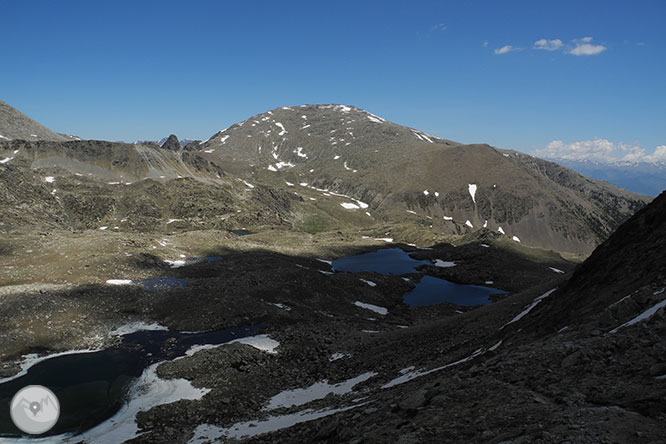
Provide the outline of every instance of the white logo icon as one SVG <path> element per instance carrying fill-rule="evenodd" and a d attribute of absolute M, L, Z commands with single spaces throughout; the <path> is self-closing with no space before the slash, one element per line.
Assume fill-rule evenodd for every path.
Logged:
<path fill-rule="evenodd" d="M 24 432 L 31 434 L 40 434 L 49 430 L 55 425 L 59 418 L 60 408 L 58 400 L 55 394 L 50 390 L 45 387 L 37 385 L 32 385 L 23 388 L 16 393 L 11 402 L 10 407 L 10 412 L 12 420 L 17 427 Z"/>

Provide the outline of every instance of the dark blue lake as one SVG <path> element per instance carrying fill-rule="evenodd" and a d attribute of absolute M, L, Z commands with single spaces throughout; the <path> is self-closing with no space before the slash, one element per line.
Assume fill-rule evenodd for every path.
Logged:
<path fill-rule="evenodd" d="M 412 307 L 419 307 L 433 305 L 448 302 L 463 306 L 487 305 L 492 302 L 490 296 L 494 294 L 505 294 L 506 292 L 492 288 L 482 286 L 458 284 L 442 279 L 437 278 L 430 276 L 424 276 L 412 291 L 406 293 L 403 297 L 403 301 L 408 305 Z"/>
<path fill-rule="evenodd" d="M 432 265 L 431 261 L 425 261 L 413 259 L 404 251 L 398 248 L 389 248 L 353 256 L 347 256 L 333 261 L 332 266 L 335 271 L 350 272 L 374 272 L 389 275 L 400 275 L 418 272 L 415 268 L 422 265 Z"/>
<path fill-rule="evenodd" d="M 474 285 L 456 284 L 447 280 L 424 275 L 414 289 L 404 295 L 403 300 L 407 305 L 414 307 L 428 306 L 448 302 L 463 306 L 485 305 L 491 303 L 490 296 L 494 294 L 505 294 L 506 292 L 494 288 Z M 423 265 L 435 265 L 430 260 L 417 260 L 413 258 L 406 252 L 398 248 L 389 248 L 363 254 L 343 257 L 332 262 L 332 266 L 335 271 L 346 272 L 373 272 L 388 275 L 399 275 L 415 273 L 421 273 L 416 268 Z"/>
<path fill-rule="evenodd" d="M 122 343 L 113 348 L 87 353 L 75 353 L 49 358 L 30 367 L 25 374 L 0 384 L 0 435 L 0 442 L 4 441 L 2 437 L 17 437 L 23 435 L 11 421 L 8 407 L 11 399 L 18 390 L 28 385 L 42 385 L 52 390 L 59 399 L 61 411 L 58 423 L 46 435 L 55 435 L 63 433 L 79 433 L 91 428 L 114 415 L 127 400 L 128 391 L 134 382 L 150 365 L 162 361 L 171 360 L 184 355 L 189 348 L 195 345 L 211 344 L 216 345 L 259 333 L 266 328 L 265 324 L 206 332 L 184 333 L 173 331 L 139 331 L 122 336 Z"/>

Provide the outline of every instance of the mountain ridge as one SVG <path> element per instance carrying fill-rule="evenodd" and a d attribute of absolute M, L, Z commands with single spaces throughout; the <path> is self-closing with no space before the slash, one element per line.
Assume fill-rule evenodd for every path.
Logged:
<path fill-rule="evenodd" d="M 251 117 L 219 132 L 193 148 L 203 153 L 205 157 L 247 180 L 263 181 L 277 187 L 280 182 L 305 183 L 315 187 L 347 194 L 370 205 L 372 214 L 380 214 L 390 218 L 403 217 L 406 212 L 415 212 L 432 219 L 435 230 L 454 231 L 487 227 L 533 245 L 573 252 L 589 252 L 629 215 L 646 203 L 649 199 L 597 181 L 592 181 L 567 169 L 522 153 L 495 148 L 485 144 L 464 145 L 391 122 L 354 106 L 327 104 L 277 108 Z M 479 201 L 467 189 L 476 185 Z M 540 221 L 549 218 L 546 228 Z"/>

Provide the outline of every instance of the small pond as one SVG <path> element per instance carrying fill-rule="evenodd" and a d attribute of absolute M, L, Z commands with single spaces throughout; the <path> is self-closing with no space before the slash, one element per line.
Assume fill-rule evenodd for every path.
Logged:
<path fill-rule="evenodd" d="M 473 285 L 458 284 L 430 276 L 423 276 L 414 289 L 404 295 L 403 300 L 407 305 L 414 307 L 426 306 L 449 302 L 463 306 L 485 305 L 491 303 L 490 296 L 494 294 L 505 294 L 506 292 L 489 287 Z M 373 272 L 388 275 L 400 275 L 416 273 L 422 273 L 416 268 L 425 265 L 435 265 L 435 263 L 428 260 L 416 260 L 403 250 L 398 248 L 388 248 L 352 256 L 342 257 L 332 262 L 332 266 L 335 271 L 354 273 L 359 272 Z"/>
<path fill-rule="evenodd" d="M 417 273 L 416 267 L 423 265 L 432 265 L 431 261 L 418 260 L 414 259 L 407 253 L 401 249 L 397 248 L 389 248 L 363 254 L 343 257 L 333 261 L 332 266 L 335 271 L 350 272 L 375 272 L 380 274 L 393 275 L 400 275 L 412 273 Z"/>
<path fill-rule="evenodd" d="M 59 399 L 61 409 L 58 423 L 46 434 L 78 433 L 87 430 L 113 416 L 127 400 L 128 392 L 134 382 L 150 365 L 183 356 L 191 346 L 209 344 L 218 345 L 240 338 L 257 334 L 266 328 L 266 324 L 199 333 L 181 333 L 176 331 L 158 330 L 139 331 L 122 336 L 122 343 L 116 347 L 98 351 L 67 354 L 46 359 L 30 367 L 25 374 L 0 384 L 0 404 L 6 408 L 0 408 L 0 437 L 17 437 L 22 435 L 11 421 L 8 405 L 16 392 L 27 385 L 43 385 L 52 390 Z"/>
<path fill-rule="evenodd" d="M 412 307 L 419 307 L 433 305 L 448 302 L 463 306 L 487 305 L 492 302 L 490 296 L 494 294 L 505 294 L 506 292 L 492 288 L 483 286 L 458 284 L 442 279 L 437 278 L 430 276 L 423 276 L 414 289 L 404 295 L 403 300 L 406 304 Z"/>

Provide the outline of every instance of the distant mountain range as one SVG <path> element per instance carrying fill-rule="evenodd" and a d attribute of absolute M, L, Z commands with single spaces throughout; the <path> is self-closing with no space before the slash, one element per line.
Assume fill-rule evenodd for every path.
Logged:
<path fill-rule="evenodd" d="M 356 107 L 332 104 L 277 108 L 255 116 L 221 131 L 197 147 L 205 158 L 245 180 L 281 187 L 288 183 L 301 188 L 333 191 L 351 196 L 368 205 L 368 217 L 427 224 L 440 231 L 461 233 L 483 229 L 504 233 L 514 240 L 559 251 L 588 252 L 609 235 L 618 224 L 644 205 L 649 199 L 605 183 L 592 180 L 559 165 L 514 151 L 502 150 L 486 145 L 466 145 L 433 136 L 416 129 L 398 125 Z M 367 210 L 350 208 L 362 214 Z"/>
<path fill-rule="evenodd" d="M 549 159 L 574 170 L 586 176 L 596 179 L 606 181 L 617 186 L 640 194 L 644 194 L 650 196 L 656 196 L 666 189 L 666 164 L 662 163 L 637 163 L 623 162 L 609 163 L 590 161 L 578 161 L 559 159 Z"/>
<path fill-rule="evenodd" d="M 7 220 L 5 224 L 25 223 L 48 215 L 48 223 L 72 224 L 80 228 L 111 223 L 120 227 L 124 209 L 132 213 L 132 223 L 144 230 L 163 220 L 186 219 L 202 227 L 242 220 L 242 226 L 280 224 L 307 231 L 330 231 L 345 226 L 370 227 L 390 223 L 389 233 L 401 225 L 408 231 L 438 235 L 462 235 L 482 231 L 499 233 L 518 243 L 562 252 L 588 253 L 618 226 L 651 199 L 586 177 L 562 166 L 518 152 L 498 149 L 487 145 L 464 145 L 387 121 L 364 110 L 350 106 L 330 104 L 284 107 L 262 113 L 219 132 L 204 142 L 195 142 L 182 151 L 175 136 L 168 138 L 169 150 L 154 144 L 129 144 L 93 141 L 75 141 L 44 128 L 42 142 L 23 135 L 39 125 L 7 105 L 0 133 L 13 140 L 0 141 L 0 163 L 10 167 L 6 183 L 10 198 L 5 199 Z M 37 169 L 67 185 L 43 194 L 25 190 L 45 186 L 32 176 Z M 27 219 L 23 204 L 28 199 L 36 216 Z M 194 180 L 185 188 L 180 180 Z M 174 202 L 181 202 L 184 207 L 177 209 Z M 23 189 L 10 184 L 25 183 Z M 133 185 L 118 188 L 119 182 Z M 148 194 L 145 187 L 155 188 Z"/>

